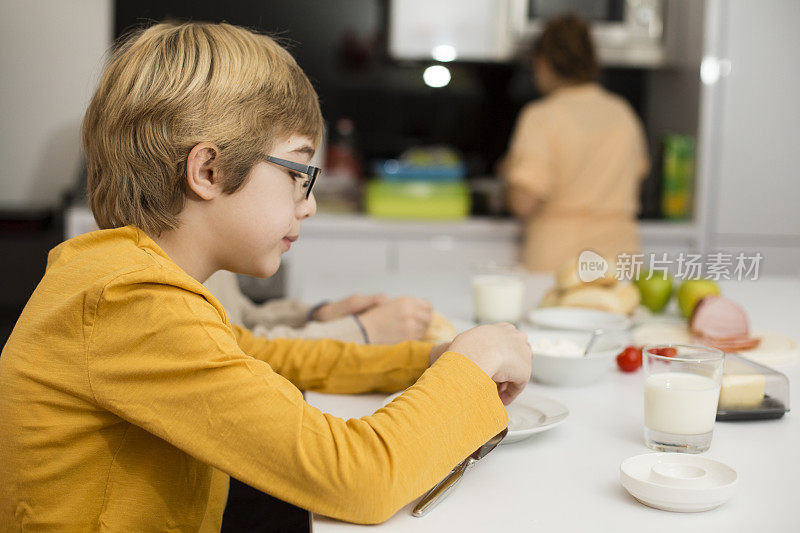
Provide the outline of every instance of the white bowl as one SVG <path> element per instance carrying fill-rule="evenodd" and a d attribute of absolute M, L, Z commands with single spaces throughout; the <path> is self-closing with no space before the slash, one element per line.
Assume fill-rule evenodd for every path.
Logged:
<path fill-rule="evenodd" d="M 676 512 L 699 512 L 716 508 L 732 498 L 737 489 L 738 477 L 736 471 L 723 463 L 701 456 L 676 453 L 648 453 L 626 459 L 620 466 L 620 481 L 624 488 L 635 498 L 645 505 L 659 509 Z"/>
<path fill-rule="evenodd" d="M 534 380 L 548 384 L 562 386 L 581 386 L 590 384 L 600 379 L 610 370 L 614 368 L 616 356 L 626 347 L 626 336 L 618 334 L 607 334 L 599 336 L 596 340 L 590 352 L 585 356 L 570 356 L 550 354 L 534 349 L 532 361 L 532 376 Z M 576 332 L 535 330 L 527 332 L 531 346 L 535 346 L 539 341 L 544 340 L 554 341 L 564 339 L 572 342 L 583 349 L 588 343 L 592 334 Z"/>
<path fill-rule="evenodd" d="M 625 331 L 631 329 L 632 321 L 627 315 L 598 310 L 568 307 L 546 307 L 531 310 L 527 316 L 528 321 L 535 326 L 546 329 L 592 331 L 596 329 L 603 329 L 607 331 Z"/>

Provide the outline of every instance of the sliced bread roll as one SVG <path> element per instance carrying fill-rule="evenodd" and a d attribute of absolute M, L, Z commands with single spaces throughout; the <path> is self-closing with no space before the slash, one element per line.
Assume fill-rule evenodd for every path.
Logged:
<path fill-rule="evenodd" d="M 452 341 L 457 333 L 453 325 L 442 315 L 434 310 L 429 327 L 424 334 L 422 340 L 429 342 L 435 342 L 439 343 Z"/>
<path fill-rule="evenodd" d="M 616 285 L 618 281 L 615 277 L 615 263 L 605 258 L 608 263 L 608 269 L 603 276 L 593 281 L 585 282 L 580 279 L 578 272 L 578 259 L 566 261 L 556 273 L 556 287 L 561 291 L 567 291 L 587 286 L 612 286 Z"/>
<path fill-rule="evenodd" d="M 587 308 L 621 313 L 625 313 L 625 307 L 621 298 L 613 291 L 597 286 L 586 286 L 566 292 L 560 299 L 560 305 L 565 306 Z"/>
<path fill-rule="evenodd" d="M 639 294 L 637 289 L 630 284 L 620 284 L 612 288 L 593 285 L 587 285 L 564 293 L 559 300 L 559 305 L 571 307 L 580 307 L 607 311 L 624 314 L 629 314 L 635 309 L 639 302 Z"/>
<path fill-rule="evenodd" d="M 620 300 L 622 306 L 625 314 L 631 314 L 639 304 L 641 300 L 641 295 L 639 290 L 631 283 L 619 283 L 612 288 L 612 289 Z"/>

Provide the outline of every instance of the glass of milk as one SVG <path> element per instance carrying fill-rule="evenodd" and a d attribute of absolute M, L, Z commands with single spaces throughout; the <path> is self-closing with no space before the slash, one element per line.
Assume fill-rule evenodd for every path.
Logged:
<path fill-rule="evenodd" d="M 487 323 L 508 322 L 516 324 L 520 321 L 523 310 L 525 287 L 524 276 L 519 268 L 490 264 L 477 269 L 471 280 L 475 321 L 479 323 Z"/>
<path fill-rule="evenodd" d="M 645 346 L 643 350 L 643 363 L 645 374 L 644 397 L 644 436 L 646 445 L 654 450 L 668 452 L 700 453 L 709 449 L 716 417 L 724 359 L 724 353 L 718 349 L 701 346 L 670 344 Z M 664 348 L 671 348 L 678 353 L 671 357 L 657 352 Z"/>

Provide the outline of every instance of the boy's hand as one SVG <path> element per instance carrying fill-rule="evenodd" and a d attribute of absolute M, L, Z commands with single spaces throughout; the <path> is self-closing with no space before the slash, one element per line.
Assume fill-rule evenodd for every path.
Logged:
<path fill-rule="evenodd" d="M 437 345 L 432 348 L 429 357 L 429 366 L 434 364 L 442 354 L 449 350 L 451 343 L 447 342 L 443 343 Z"/>
<path fill-rule="evenodd" d="M 509 322 L 475 327 L 458 335 L 446 349 L 459 353 L 470 359 L 497 383 L 498 393 L 503 403 L 508 406 L 524 388 L 530 379 L 532 351 L 526 336 Z"/>
<path fill-rule="evenodd" d="M 410 297 L 402 297 L 378 305 L 357 315 L 365 329 L 371 344 L 392 344 L 408 340 L 420 340 L 427 329 L 432 317 L 432 308 L 430 303 L 422 299 Z"/>
<path fill-rule="evenodd" d="M 368 295 L 354 294 L 347 298 L 326 304 L 318 308 L 311 317 L 314 320 L 323 322 L 333 320 L 355 314 L 361 313 L 377 305 L 388 302 L 390 299 L 385 295 Z"/>

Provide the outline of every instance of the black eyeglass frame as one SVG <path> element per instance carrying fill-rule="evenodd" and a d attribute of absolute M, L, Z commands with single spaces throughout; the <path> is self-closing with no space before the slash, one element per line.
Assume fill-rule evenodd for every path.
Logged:
<path fill-rule="evenodd" d="M 308 189 L 306 190 L 305 197 L 307 199 L 309 198 L 317 177 L 321 171 L 321 168 L 302 164 L 272 156 L 265 156 L 264 159 L 269 162 L 306 175 L 310 178 Z"/>

